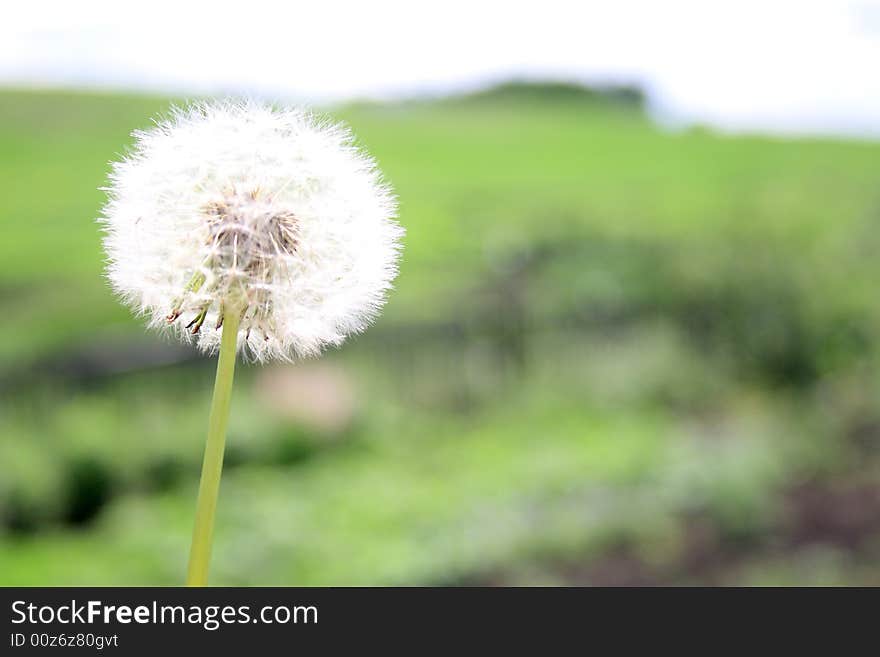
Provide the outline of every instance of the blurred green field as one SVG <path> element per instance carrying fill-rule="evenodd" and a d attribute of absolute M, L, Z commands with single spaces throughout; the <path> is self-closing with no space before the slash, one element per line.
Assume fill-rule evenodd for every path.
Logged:
<path fill-rule="evenodd" d="M 661 130 L 638 109 L 583 93 L 524 87 L 443 100 L 338 108 L 329 115 L 347 120 L 396 188 L 407 233 L 400 278 L 383 317 L 372 330 L 319 362 L 281 368 L 242 367 L 235 393 L 212 582 L 262 585 L 700 583 L 880 584 L 880 418 L 877 351 L 880 226 L 880 144 L 825 140 L 789 140 Z M 212 363 L 148 333 L 113 298 L 103 278 L 98 216 L 108 164 L 130 143 L 129 133 L 169 107 L 167 99 L 53 92 L 0 91 L 0 178 L 4 185 L 0 254 L 0 584 L 176 584 L 183 580 L 211 383 Z"/>

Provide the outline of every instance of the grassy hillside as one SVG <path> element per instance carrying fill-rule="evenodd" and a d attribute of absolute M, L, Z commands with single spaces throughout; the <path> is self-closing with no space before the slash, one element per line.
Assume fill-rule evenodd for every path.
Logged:
<path fill-rule="evenodd" d="M 304 584 L 605 582 L 622 572 L 638 581 L 880 581 L 880 485 L 876 355 L 880 229 L 880 144 L 720 136 L 704 131 L 664 133 L 636 110 L 573 95 L 502 91 L 464 99 L 341 108 L 330 113 L 349 122 L 397 190 L 407 236 L 399 285 L 377 327 L 324 361 L 293 368 L 244 368 L 234 403 L 228 472 L 218 522 L 217 583 Z M 211 377 L 210 363 L 152 336 L 113 299 L 103 279 L 98 216 L 108 161 L 125 151 L 129 132 L 169 106 L 159 98 L 0 91 L 0 226 L 0 584 L 171 584 L 182 579 Z M 854 504 L 865 511 L 855 522 L 837 517 Z"/>

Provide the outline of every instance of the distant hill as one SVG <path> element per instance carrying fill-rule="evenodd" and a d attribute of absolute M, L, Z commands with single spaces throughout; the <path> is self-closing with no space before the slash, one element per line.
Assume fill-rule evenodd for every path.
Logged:
<path fill-rule="evenodd" d="M 457 96 L 452 99 L 469 102 L 498 102 L 502 103 L 527 102 L 581 103 L 616 107 L 641 111 L 645 109 L 646 95 L 640 87 L 633 85 L 588 85 L 566 82 L 536 82 L 520 80 L 509 80 L 478 91 Z"/>

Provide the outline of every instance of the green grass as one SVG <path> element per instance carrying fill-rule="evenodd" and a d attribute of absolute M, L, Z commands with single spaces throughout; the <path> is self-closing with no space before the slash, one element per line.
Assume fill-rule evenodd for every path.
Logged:
<path fill-rule="evenodd" d="M 786 560 L 771 551 L 793 530 L 791 491 L 807 481 L 879 482 L 876 342 L 880 316 L 876 299 L 880 144 L 722 136 L 705 131 L 664 132 L 639 113 L 568 94 L 518 93 L 440 101 L 338 108 L 330 115 L 348 121 L 398 192 L 406 238 L 400 278 L 383 317 L 372 330 L 326 360 L 354 391 L 354 417 L 340 429 L 322 430 L 261 399 L 261 369 L 242 368 L 233 401 L 227 470 L 221 493 L 214 581 L 219 584 L 564 583 L 609 554 L 632 554 L 663 581 L 709 581 L 687 569 L 695 522 L 707 522 L 731 563 L 713 582 L 865 582 L 872 546 L 794 544 Z M 157 366 L 178 357 L 116 302 L 103 279 L 98 217 L 108 165 L 169 101 L 150 97 L 0 91 L 0 176 L 5 186 L 0 222 L 0 584 L 177 584 L 183 579 L 212 375 L 209 362 Z"/>
<path fill-rule="evenodd" d="M 588 239 L 594 234 L 669 240 L 704 240 L 743 233 L 785 246 L 780 257 L 796 257 L 813 264 L 818 244 L 838 247 L 869 217 L 877 202 L 875 145 L 821 141 L 784 141 L 759 138 L 725 138 L 702 132 L 675 134 L 662 132 L 637 114 L 620 114 L 578 103 L 506 105 L 452 102 L 399 108 L 361 107 L 331 113 L 349 122 L 364 145 L 373 153 L 400 196 L 402 221 L 408 232 L 399 289 L 389 304 L 387 320 L 446 318 L 457 302 L 456 293 L 485 273 L 487 248 L 508 251 L 556 240 Z M 152 116 L 168 108 L 167 100 L 129 97 L 5 92 L 0 107 L 0 175 L 9 189 L 0 212 L 5 239 L 0 244 L 0 297 L 9 309 L 0 325 L 0 363 L 25 360 L 109 330 L 134 332 L 138 327 L 106 292 L 97 218 L 109 163 L 126 150 L 131 129 L 148 126 Z"/>
<path fill-rule="evenodd" d="M 720 514 L 748 517 L 750 526 L 765 516 L 760 504 L 784 467 L 785 446 L 760 440 L 760 436 L 722 446 L 726 458 L 705 459 L 707 447 L 699 437 L 681 444 L 668 440 L 676 428 L 670 417 L 648 412 L 629 419 L 578 407 L 541 407 L 500 411 L 476 421 L 395 422 L 388 426 L 397 437 L 290 468 L 248 466 L 227 472 L 222 491 L 215 564 L 217 581 L 233 584 L 396 584 L 412 582 L 449 583 L 537 556 L 595 550 L 615 535 L 655 542 L 674 540 L 675 527 L 667 513 L 669 506 L 707 505 Z M 17 540 L 0 548 L 0 563 L 6 564 L 8 583 L 85 583 L 95 581 L 96 572 L 47 567 L 49 554 L 63 561 L 88 559 L 115 564 L 100 574 L 101 583 L 132 584 L 148 578 L 151 583 L 176 584 L 182 578 L 195 489 L 189 485 L 170 493 L 128 495 L 113 504 L 95 530 L 87 536 L 58 535 L 54 550 L 46 554 L 46 538 Z M 712 465 L 705 471 L 681 472 L 681 462 L 697 459 Z"/>

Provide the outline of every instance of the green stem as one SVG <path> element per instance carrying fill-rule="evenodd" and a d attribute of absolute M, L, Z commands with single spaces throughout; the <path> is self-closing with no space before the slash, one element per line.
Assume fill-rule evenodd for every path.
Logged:
<path fill-rule="evenodd" d="M 186 584 L 190 586 L 206 586 L 212 544 L 214 520 L 220 483 L 236 355 L 237 336 L 241 317 L 239 313 L 228 309 L 224 314 L 221 343 L 209 422 L 209 426 L 202 468 Z"/>

